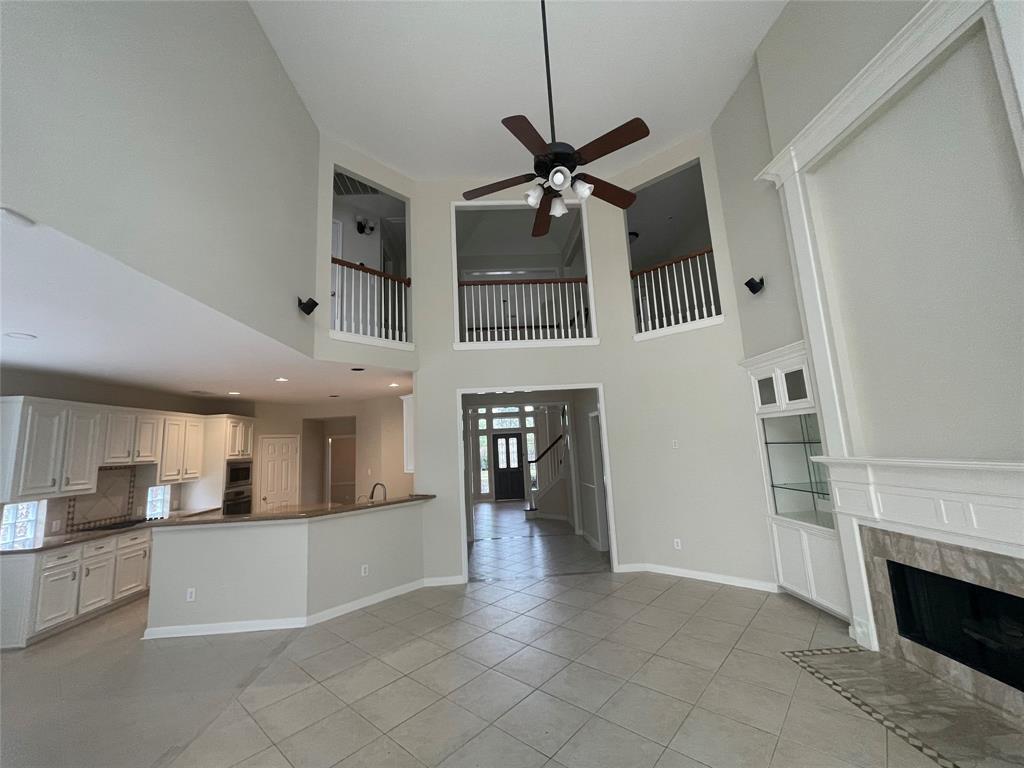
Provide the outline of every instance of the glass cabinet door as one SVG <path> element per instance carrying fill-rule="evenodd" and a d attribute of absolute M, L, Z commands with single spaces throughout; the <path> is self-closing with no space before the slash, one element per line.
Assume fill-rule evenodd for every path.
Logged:
<path fill-rule="evenodd" d="M 813 402 L 810 393 L 810 385 L 808 379 L 808 372 L 805 366 L 801 365 L 797 367 L 787 369 L 783 368 L 779 372 L 785 405 L 809 405 Z"/>
<path fill-rule="evenodd" d="M 755 378 L 758 405 L 759 409 L 770 409 L 778 405 L 778 399 L 776 389 L 774 373 L 764 376 Z"/>
<path fill-rule="evenodd" d="M 834 518 L 826 467 L 812 462 L 811 457 L 822 454 L 822 442 L 816 413 L 761 419 L 768 461 L 769 478 L 774 498 L 775 513 L 783 517 L 828 528 L 834 528 Z"/>

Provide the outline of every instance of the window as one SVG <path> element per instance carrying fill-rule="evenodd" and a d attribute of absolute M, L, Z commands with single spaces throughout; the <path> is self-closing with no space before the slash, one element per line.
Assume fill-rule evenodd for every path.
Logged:
<path fill-rule="evenodd" d="M 489 494 L 489 468 L 488 439 L 484 434 L 479 437 L 480 486 L 480 494 Z"/>
<path fill-rule="evenodd" d="M 514 437 L 510 437 L 508 441 L 509 463 L 510 468 L 515 469 L 519 467 L 519 453 L 518 438 Z"/>
<path fill-rule="evenodd" d="M 497 460 L 499 469 L 506 469 L 508 464 L 506 439 L 502 438 L 497 441 Z"/>
<path fill-rule="evenodd" d="M 530 417 L 526 417 L 525 422 L 527 428 L 531 428 L 535 427 L 535 418 L 531 416 Z"/>
<path fill-rule="evenodd" d="M 0 548 L 7 550 L 29 549 L 35 545 L 37 532 L 42 533 L 45 516 L 45 502 L 30 501 L 19 503 L 7 504 L 3 506 L 2 523 L 0 523 Z"/>
<path fill-rule="evenodd" d="M 521 422 L 519 417 L 500 417 L 502 418 L 495 417 L 492 421 L 494 429 L 514 429 L 520 427 Z"/>
<path fill-rule="evenodd" d="M 171 489 L 169 485 L 149 487 L 147 495 L 146 519 L 157 519 L 169 517 L 171 496 Z"/>
<path fill-rule="evenodd" d="M 504 407 L 492 407 L 491 412 L 496 414 L 501 413 L 519 413 L 519 406 L 506 406 Z"/>
<path fill-rule="evenodd" d="M 480 418 L 478 421 L 478 430 L 487 430 L 487 420 L 484 418 Z"/>

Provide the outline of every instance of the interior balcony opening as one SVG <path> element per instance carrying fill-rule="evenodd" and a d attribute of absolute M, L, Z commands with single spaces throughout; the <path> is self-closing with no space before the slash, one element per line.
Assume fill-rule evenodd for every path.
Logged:
<path fill-rule="evenodd" d="M 700 162 L 695 161 L 637 192 L 637 200 L 626 212 L 635 330 L 638 340 L 676 331 L 720 322 L 722 311 Z"/>
<path fill-rule="evenodd" d="M 598 390 L 592 388 L 528 393 L 473 394 L 463 396 L 464 455 L 469 577 L 476 580 L 533 578 L 604 571 L 609 570 L 609 530 Z"/>
<path fill-rule="evenodd" d="M 334 333 L 358 341 L 370 339 L 390 344 L 411 344 L 411 282 L 408 259 L 407 236 L 407 202 L 336 168 L 333 183 L 333 203 L 331 245 L 331 328 Z"/>
<path fill-rule="evenodd" d="M 585 217 L 579 205 L 569 204 L 565 213 L 553 219 L 548 233 L 538 237 L 531 235 L 535 210 L 523 205 L 472 204 L 455 206 L 453 215 L 457 309 L 456 346 L 507 345 L 536 346 L 593 343 L 596 332 L 590 283 Z"/>

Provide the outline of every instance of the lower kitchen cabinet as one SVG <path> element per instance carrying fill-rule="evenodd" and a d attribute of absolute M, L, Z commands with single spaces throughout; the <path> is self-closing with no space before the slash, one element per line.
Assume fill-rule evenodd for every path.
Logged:
<path fill-rule="evenodd" d="M 115 574 L 115 555 L 111 553 L 83 561 L 82 566 L 79 594 L 78 613 L 80 615 L 107 605 L 113 601 Z"/>
<path fill-rule="evenodd" d="M 119 599 L 146 589 L 148 585 L 149 545 L 125 550 L 119 550 L 117 554 L 117 562 L 114 586 L 114 599 Z"/>
<path fill-rule="evenodd" d="M 40 631 L 74 618 L 77 614 L 79 590 L 78 582 L 79 562 L 68 565 L 54 567 L 42 571 L 39 582 L 35 630 Z"/>

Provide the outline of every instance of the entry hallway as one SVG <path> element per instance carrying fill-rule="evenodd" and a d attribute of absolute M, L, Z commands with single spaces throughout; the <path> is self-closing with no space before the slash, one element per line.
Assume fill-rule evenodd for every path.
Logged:
<path fill-rule="evenodd" d="M 12 768 L 332 768 L 468 767 L 665 768 L 930 768 L 937 765 L 779 653 L 784 650 L 851 645 L 842 623 L 792 598 L 664 575 L 602 573 L 421 589 L 304 630 L 141 642 L 141 602 L 120 613 L 118 632 L 102 630 L 109 622 L 94 622 L 26 650 L 3 654 L 5 734 L 3 764 Z M 193 742 L 187 740 L 199 717 L 214 721 Z M 224 698 L 232 674 L 251 681 Z M 57 664 L 65 648 L 76 653 Z"/>

